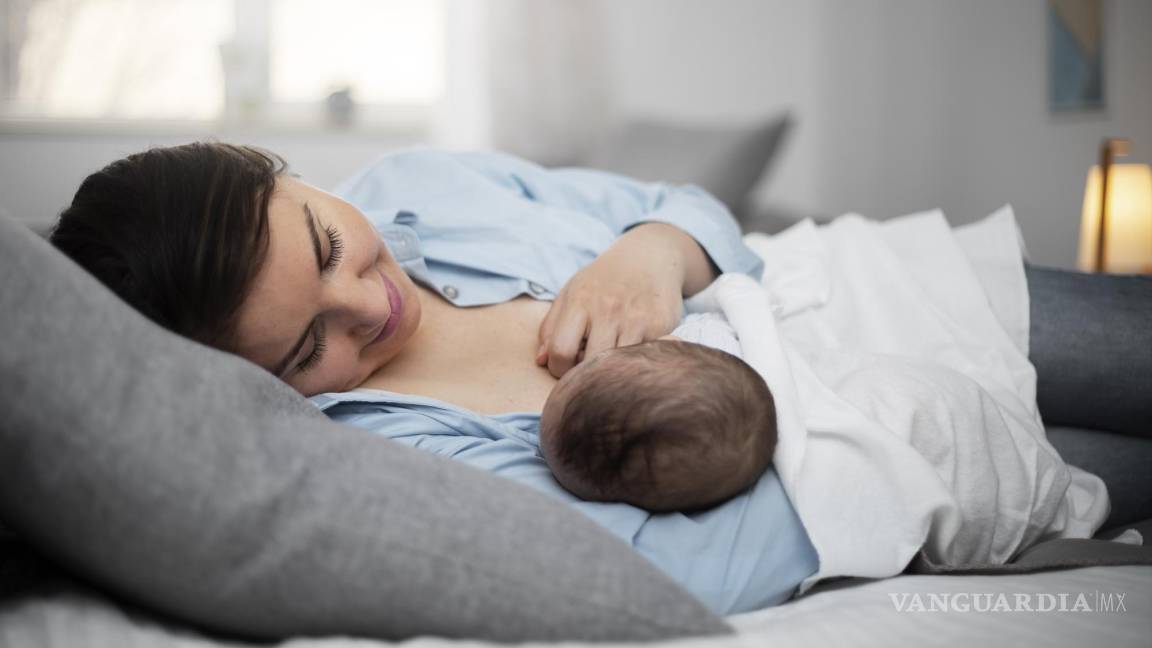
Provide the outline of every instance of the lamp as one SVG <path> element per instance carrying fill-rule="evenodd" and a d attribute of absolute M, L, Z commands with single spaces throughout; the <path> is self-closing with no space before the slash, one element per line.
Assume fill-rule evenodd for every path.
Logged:
<path fill-rule="evenodd" d="M 1128 141 L 1109 139 L 1101 147 L 1101 165 L 1090 168 L 1084 198 L 1078 262 L 1079 268 L 1086 271 L 1121 273 L 1152 273 L 1152 167 L 1140 164 L 1112 164 L 1113 158 L 1127 154 Z"/>

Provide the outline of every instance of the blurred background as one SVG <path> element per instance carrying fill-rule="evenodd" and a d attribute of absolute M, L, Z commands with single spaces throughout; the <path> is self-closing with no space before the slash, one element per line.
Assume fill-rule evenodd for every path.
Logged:
<path fill-rule="evenodd" d="M 208 138 L 260 145 L 281 153 L 304 178 L 326 189 L 384 151 L 416 145 L 503 149 L 548 165 L 592 165 L 652 179 L 699 182 L 731 206 L 747 228 L 774 231 L 807 216 L 823 220 L 850 211 L 881 219 L 940 206 L 955 225 L 976 220 L 1008 202 L 1014 206 L 1033 262 L 1069 268 L 1076 263 L 1086 177 L 1106 136 L 1130 139 L 1129 161 L 1152 162 L 1152 3 L 1147 0 L 201 0 L 0 0 L 0 210 L 20 220 L 51 222 L 87 174 L 117 158 L 144 148 Z"/>

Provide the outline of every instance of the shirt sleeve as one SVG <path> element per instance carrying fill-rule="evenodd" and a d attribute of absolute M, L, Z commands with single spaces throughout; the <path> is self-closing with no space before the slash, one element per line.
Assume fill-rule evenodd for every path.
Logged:
<path fill-rule="evenodd" d="M 607 172 L 580 168 L 548 169 L 508 154 L 484 152 L 452 154 L 460 164 L 527 199 L 544 204 L 578 210 L 603 221 L 617 236 L 641 223 L 660 222 L 675 226 L 690 235 L 701 247 L 721 272 L 739 272 L 759 280 L 763 269 L 763 261 L 743 243 L 739 226 L 727 208 L 704 190 L 692 185 L 675 185 L 643 182 Z"/>

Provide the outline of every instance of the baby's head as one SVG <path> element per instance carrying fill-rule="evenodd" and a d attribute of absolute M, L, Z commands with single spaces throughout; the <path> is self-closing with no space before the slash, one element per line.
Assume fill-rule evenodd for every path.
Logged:
<path fill-rule="evenodd" d="M 541 451 L 559 483 L 569 491 L 585 500 L 626 502 L 653 512 L 698 510 L 722 502 L 753 484 L 770 464 L 777 439 L 774 400 L 763 379 L 739 357 L 698 344 L 663 339 L 602 352 L 568 371 L 551 392 L 541 416 Z"/>

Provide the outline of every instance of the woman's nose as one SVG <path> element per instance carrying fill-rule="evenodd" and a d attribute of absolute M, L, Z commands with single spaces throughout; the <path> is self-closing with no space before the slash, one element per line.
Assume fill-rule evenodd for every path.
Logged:
<path fill-rule="evenodd" d="M 338 295 L 338 302 L 333 309 L 333 314 L 341 319 L 354 335 L 364 335 L 376 330 L 386 321 L 390 314 L 388 296 L 383 277 L 373 266 L 369 271 L 350 279 L 341 286 Z"/>

